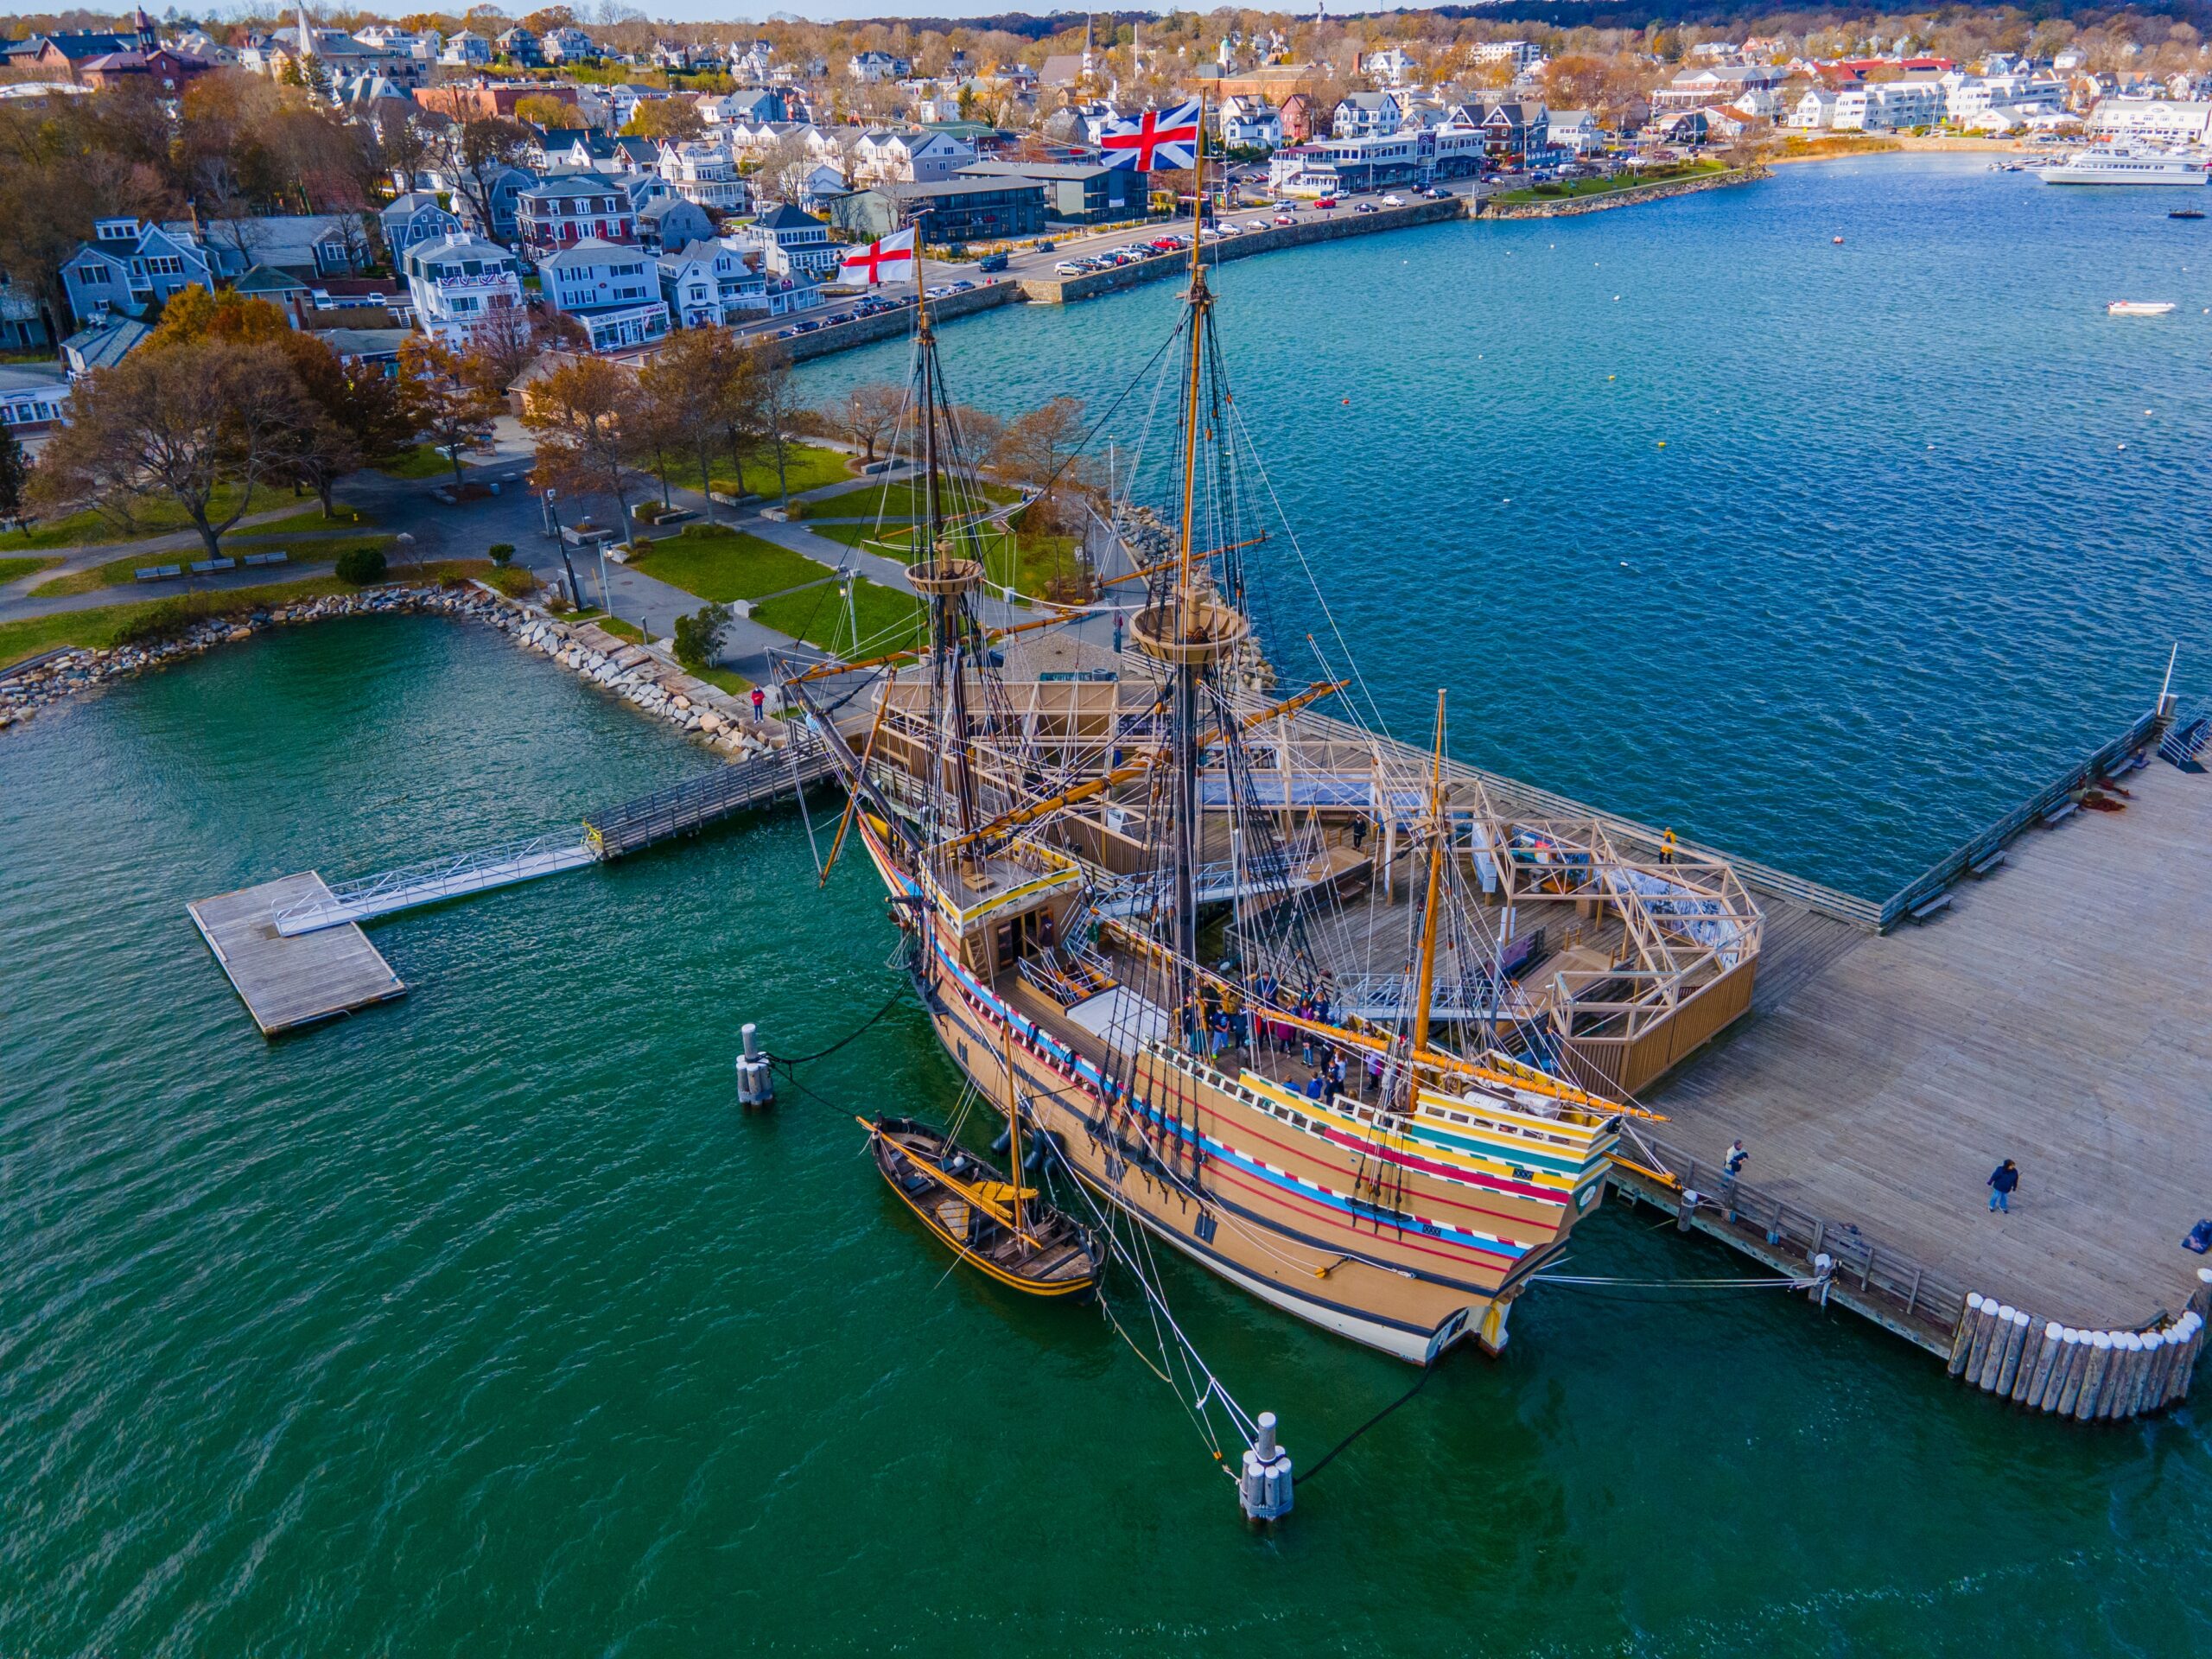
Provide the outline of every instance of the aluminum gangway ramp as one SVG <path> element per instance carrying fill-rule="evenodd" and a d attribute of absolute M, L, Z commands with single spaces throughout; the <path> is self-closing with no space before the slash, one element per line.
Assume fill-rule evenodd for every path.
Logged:
<path fill-rule="evenodd" d="M 289 938 L 540 878 L 593 862 L 594 855 L 580 831 L 573 828 L 501 846 L 452 856 L 328 887 L 276 911 L 274 920 L 278 934 Z"/>
<path fill-rule="evenodd" d="M 735 814 L 768 805 L 785 794 L 830 774 L 833 769 L 827 747 L 818 738 L 794 736 L 789 748 L 733 765 L 588 816 L 584 821 L 584 840 L 593 856 L 607 862 L 680 835 L 692 833 Z"/>

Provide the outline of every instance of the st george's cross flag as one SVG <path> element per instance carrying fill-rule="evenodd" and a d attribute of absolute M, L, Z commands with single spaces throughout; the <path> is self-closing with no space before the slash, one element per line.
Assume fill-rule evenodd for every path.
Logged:
<path fill-rule="evenodd" d="M 840 280 L 873 285 L 895 279 L 911 279 L 915 273 L 914 253 L 916 231 L 910 227 L 893 235 L 853 250 L 840 263 L 837 274 Z"/>
<path fill-rule="evenodd" d="M 1194 99 L 1171 111 L 1147 111 L 1136 120 L 1108 124 L 1099 138 L 1104 165 L 1111 168 L 1133 168 L 1141 172 L 1194 167 L 1199 135 L 1200 104 Z"/>

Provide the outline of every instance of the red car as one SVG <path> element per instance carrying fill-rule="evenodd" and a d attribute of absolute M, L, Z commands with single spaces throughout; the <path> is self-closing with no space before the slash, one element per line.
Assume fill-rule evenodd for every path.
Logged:
<path fill-rule="evenodd" d="M 1324 196 L 1318 199 L 1314 204 L 1316 208 L 1321 210 L 1334 210 L 1338 205 L 1337 199 L 1332 196 Z"/>

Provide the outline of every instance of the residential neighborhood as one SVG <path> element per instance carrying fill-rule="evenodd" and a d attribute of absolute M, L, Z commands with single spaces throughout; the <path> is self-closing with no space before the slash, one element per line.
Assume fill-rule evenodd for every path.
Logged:
<path fill-rule="evenodd" d="M 842 247 L 916 226 L 926 245 L 972 256 L 1179 212 L 1177 177 L 1114 166 L 1105 136 L 1194 97 L 1205 100 L 1218 205 L 1327 201 L 1344 193 L 1633 175 L 1717 149 L 1893 136 L 2171 147 L 2203 144 L 2212 126 L 2212 73 L 2200 48 L 2050 25 L 2000 41 L 1964 29 L 1783 34 L 1428 27 L 1394 37 L 1385 20 L 1286 20 L 1262 28 L 1176 19 L 1036 35 L 782 23 L 743 31 L 627 22 L 595 29 L 557 7 L 497 28 L 374 22 L 341 30 L 298 10 L 274 28 L 158 22 L 141 9 L 105 31 L 30 32 L 0 47 L 0 112 L 143 99 L 190 150 L 245 111 L 290 122 L 302 149 L 289 176 L 230 165 L 146 204 L 73 194 L 39 248 L 8 257 L 0 326 L 16 349 L 51 353 L 5 401 L 9 425 L 33 430 L 67 419 L 73 379 L 128 354 L 179 292 L 230 289 L 276 302 L 308 333 L 346 331 L 353 359 L 394 365 L 389 336 L 409 329 L 458 350 L 501 310 L 584 350 L 632 357 L 694 326 L 778 332 L 855 297 L 834 280 Z"/>

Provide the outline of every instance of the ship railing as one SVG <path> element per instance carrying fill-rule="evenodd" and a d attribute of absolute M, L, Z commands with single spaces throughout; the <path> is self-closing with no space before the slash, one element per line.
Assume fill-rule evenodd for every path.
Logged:
<path fill-rule="evenodd" d="M 1856 1294 L 1904 1325 L 1904 1334 L 1913 1335 L 1912 1325 L 1934 1326 L 1947 1340 L 1966 1313 L 1966 1289 L 1955 1281 L 1900 1249 L 1877 1241 L 1853 1224 L 1821 1216 L 1727 1174 L 1723 1166 L 1694 1156 L 1631 1125 L 1627 1131 L 1631 1160 L 1644 1154 L 1683 1191 L 1699 1194 L 1699 1212 L 1719 1215 L 1728 1232 L 1746 1246 L 1756 1241 L 1812 1276 L 1815 1257 L 1825 1254 L 1833 1261 L 1832 1283 Z"/>

